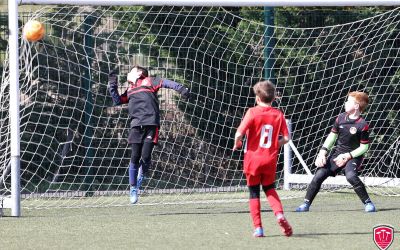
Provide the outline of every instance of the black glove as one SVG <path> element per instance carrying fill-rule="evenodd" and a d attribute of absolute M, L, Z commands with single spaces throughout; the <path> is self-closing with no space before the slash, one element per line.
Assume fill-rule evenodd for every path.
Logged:
<path fill-rule="evenodd" d="M 114 69 L 108 74 L 108 84 L 111 85 L 117 85 L 118 76 L 117 78 L 118 72 L 118 68 Z"/>
<path fill-rule="evenodd" d="M 190 96 L 190 92 L 188 88 L 184 87 L 182 87 L 179 91 L 179 92 L 184 99 L 189 100 Z"/>
<path fill-rule="evenodd" d="M 109 77 L 113 76 L 117 76 L 119 72 L 119 69 L 117 68 L 115 68 L 109 72 Z"/>

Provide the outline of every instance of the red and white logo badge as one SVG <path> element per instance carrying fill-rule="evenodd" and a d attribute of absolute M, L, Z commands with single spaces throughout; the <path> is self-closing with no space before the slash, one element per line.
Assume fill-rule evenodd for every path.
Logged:
<path fill-rule="evenodd" d="M 394 237 L 394 231 L 393 227 L 386 225 L 380 225 L 373 228 L 373 238 L 375 243 L 378 247 L 379 249 L 384 250 L 388 249 L 391 244 L 392 244 Z"/>
<path fill-rule="evenodd" d="M 356 134 L 357 132 L 357 128 L 355 127 L 351 127 L 349 130 L 351 134 Z"/>

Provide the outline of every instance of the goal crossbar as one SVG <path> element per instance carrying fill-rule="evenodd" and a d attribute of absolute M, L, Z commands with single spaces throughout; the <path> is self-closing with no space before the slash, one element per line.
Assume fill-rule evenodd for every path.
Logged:
<path fill-rule="evenodd" d="M 234 1 L 230 0 L 204 0 L 200 1 L 182 0 L 171 1 L 157 0 L 19 0 L 19 5 L 55 5 L 60 4 L 77 5 L 81 5 L 114 6 L 112 5 L 127 6 L 141 5 L 150 6 L 165 6 L 163 5 L 172 6 L 264 6 L 271 7 L 294 6 L 300 7 L 304 6 L 395 6 L 400 5 L 400 0 L 318 0 L 320 1 L 312 0 L 238 0 Z"/>

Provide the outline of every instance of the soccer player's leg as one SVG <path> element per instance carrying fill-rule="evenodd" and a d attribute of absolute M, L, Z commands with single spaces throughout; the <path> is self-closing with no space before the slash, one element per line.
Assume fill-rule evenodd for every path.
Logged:
<path fill-rule="evenodd" d="M 138 182 L 137 186 L 139 190 L 146 176 L 151 165 L 151 157 L 154 146 L 158 141 L 158 127 L 154 126 L 146 126 L 145 131 L 145 137 L 141 153 L 140 168 L 138 174 Z"/>
<path fill-rule="evenodd" d="M 140 168 L 138 174 L 138 182 L 137 187 L 140 188 L 143 182 L 146 177 L 151 164 L 151 156 L 154 145 L 152 142 L 145 142 L 143 144 L 141 156 L 142 159 L 140 161 Z"/>
<path fill-rule="evenodd" d="M 137 179 L 139 168 L 139 164 L 140 154 L 142 146 L 140 143 L 132 143 L 131 146 L 132 151 L 131 152 L 131 160 L 129 166 L 129 173 L 130 193 L 130 200 L 131 204 L 135 204 L 138 200 L 138 196 Z"/>
<path fill-rule="evenodd" d="M 376 212 L 376 210 L 375 206 L 372 202 L 368 194 L 364 184 L 358 176 L 358 170 L 361 164 L 361 160 L 357 159 L 350 159 L 346 164 L 345 169 L 345 173 L 347 181 L 352 185 L 355 192 L 358 196 L 364 205 L 365 208 L 365 212 Z"/>
<path fill-rule="evenodd" d="M 260 193 L 260 176 L 254 176 L 246 174 L 247 183 L 249 191 L 250 196 L 249 199 L 249 206 L 254 228 L 254 231 L 253 236 L 256 237 L 263 237 L 264 235 L 261 218 L 261 214 Z"/>
<path fill-rule="evenodd" d="M 131 204 L 133 204 L 137 203 L 138 199 L 137 178 L 139 170 L 140 164 L 139 166 L 139 161 L 141 156 L 142 146 L 143 131 L 141 127 L 133 127 L 130 131 L 128 138 L 128 142 L 131 146 L 131 159 L 129 167 L 129 171 L 130 193 L 130 200 Z"/>
<path fill-rule="evenodd" d="M 314 199 L 319 191 L 324 180 L 325 180 L 331 175 L 331 171 L 329 170 L 329 166 L 325 166 L 325 167 L 318 168 L 314 176 L 307 189 L 306 195 L 303 204 L 301 204 L 297 209 L 296 207 L 296 212 L 308 212 L 311 205 Z M 328 159 L 328 165 L 330 164 Z"/>
<path fill-rule="evenodd" d="M 275 189 L 275 170 L 274 173 L 268 174 L 264 174 L 262 175 L 262 179 L 261 181 L 263 190 L 266 195 L 268 201 L 273 211 L 278 223 L 280 226 L 284 235 L 288 237 L 289 237 L 293 234 L 293 230 L 289 223 L 285 217 L 283 211 L 283 207 L 280 199 Z"/>
<path fill-rule="evenodd" d="M 139 165 L 139 167 L 137 175 L 137 189 L 140 189 L 143 181 L 144 181 L 143 167 L 144 163 L 143 160 L 140 160 Z"/>

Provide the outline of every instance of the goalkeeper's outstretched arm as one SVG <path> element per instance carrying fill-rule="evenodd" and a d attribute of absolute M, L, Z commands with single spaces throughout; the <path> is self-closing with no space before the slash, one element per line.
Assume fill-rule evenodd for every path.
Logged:
<path fill-rule="evenodd" d="M 118 89 L 118 82 L 117 75 L 116 71 L 112 71 L 109 75 L 108 82 L 108 90 L 112 98 L 114 105 L 120 105 L 126 103 L 128 103 L 127 92 L 126 90 L 122 95 L 119 94 Z"/>
<path fill-rule="evenodd" d="M 171 80 L 165 79 L 161 79 L 161 87 L 163 88 L 167 88 L 172 89 L 179 93 L 183 98 L 188 99 L 189 99 L 190 95 L 190 93 L 189 89 L 178 83 Z"/>

